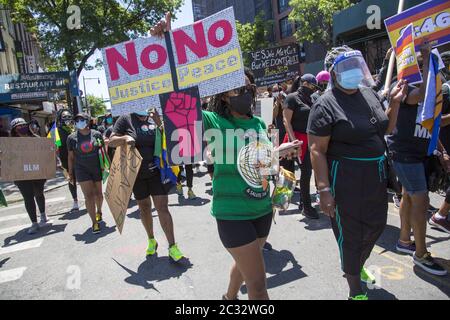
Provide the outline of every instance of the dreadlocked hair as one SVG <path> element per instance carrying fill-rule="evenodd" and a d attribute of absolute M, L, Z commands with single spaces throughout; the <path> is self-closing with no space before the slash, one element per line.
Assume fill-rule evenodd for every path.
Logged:
<path fill-rule="evenodd" d="M 223 99 L 225 93 L 222 93 L 212 96 L 208 104 L 207 110 L 213 112 L 217 113 L 220 116 L 224 118 L 231 118 L 231 115 L 230 110 L 227 104 Z M 254 75 L 251 70 L 247 67 L 245 67 L 244 70 L 245 75 L 249 80 L 251 84 L 255 84 L 255 80 Z M 255 94 L 254 101 L 254 105 L 256 105 L 256 96 Z M 251 114 L 248 115 L 251 116 Z"/>

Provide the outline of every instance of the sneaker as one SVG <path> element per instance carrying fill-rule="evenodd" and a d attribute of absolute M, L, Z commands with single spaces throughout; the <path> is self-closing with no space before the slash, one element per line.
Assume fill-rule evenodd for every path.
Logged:
<path fill-rule="evenodd" d="M 183 187 L 181 183 L 177 183 L 176 187 L 176 191 L 179 196 L 183 196 Z"/>
<path fill-rule="evenodd" d="M 396 209 L 400 209 L 401 197 L 400 197 L 396 194 L 394 194 L 392 198 L 393 200 L 394 206 Z"/>
<path fill-rule="evenodd" d="M 358 300 L 365 301 L 369 300 L 367 296 L 367 294 L 363 294 L 365 295 L 358 295 L 353 297 L 349 296 L 348 299 L 349 300 Z"/>
<path fill-rule="evenodd" d="M 273 249 L 271 244 L 267 242 L 266 241 L 263 247 L 263 250 L 267 251 L 271 251 Z"/>
<path fill-rule="evenodd" d="M 376 279 L 374 275 L 368 270 L 364 267 L 363 267 L 360 274 L 361 281 L 366 283 L 369 284 L 374 284 L 376 283 Z"/>
<path fill-rule="evenodd" d="M 102 218 L 102 213 L 98 212 L 96 214 L 96 221 L 99 222 L 103 221 Z"/>
<path fill-rule="evenodd" d="M 100 225 L 97 223 L 95 223 L 92 228 L 92 233 L 95 234 L 99 234 L 101 231 Z"/>
<path fill-rule="evenodd" d="M 193 200 L 197 198 L 197 197 L 193 191 L 193 190 L 189 188 L 188 193 L 188 198 L 189 200 Z"/>
<path fill-rule="evenodd" d="M 41 213 L 40 218 L 40 220 L 39 225 L 42 226 L 46 225 L 49 221 L 45 213 Z"/>
<path fill-rule="evenodd" d="M 156 253 L 158 246 L 158 245 L 157 241 L 153 238 L 148 240 L 148 246 L 146 250 L 146 254 L 147 256 L 154 255 Z"/>
<path fill-rule="evenodd" d="M 309 219 L 319 219 L 319 215 L 316 210 L 316 209 L 311 206 L 305 206 L 303 211 L 303 215 Z"/>
<path fill-rule="evenodd" d="M 429 220 L 429 224 L 445 232 L 450 234 L 450 222 L 446 219 L 437 219 L 434 214 Z"/>
<path fill-rule="evenodd" d="M 421 258 L 417 257 L 415 253 L 414 252 L 413 259 L 414 264 L 431 274 L 438 276 L 443 276 L 447 275 L 447 271 L 445 269 L 435 262 L 433 258 L 431 257 L 431 253 L 427 253 Z"/>
<path fill-rule="evenodd" d="M 396 249 L 399 253 L 400 252 L 408 254 L 413 255 L 416 250 L 416 246 L 414 241 L 412 241 L 408 244 L 406 244 L 398 240 L 397 244 L 396 245 Z"/>
<path fill-rule="evenodd" d="M 74 200 L 73 206 L 71 210 L 71 212 L 78 211 L 79 211 L 79 207 L 78 202 L 75 202 Z"/>
<path fill-rule="evenodd" d="M 169 256 L 172 260 L 176 262 L 183 258 L 184 257 L 182 253 L 179 249 L 176 243 L 169 248 Z"/>
<path fill-rule="evenodd" d="M 39 229 L 39 224 L 36 222 L 31 224 L 33 225 L 27 230 L 27 234 L 30 235 L 37 233 Z"/>

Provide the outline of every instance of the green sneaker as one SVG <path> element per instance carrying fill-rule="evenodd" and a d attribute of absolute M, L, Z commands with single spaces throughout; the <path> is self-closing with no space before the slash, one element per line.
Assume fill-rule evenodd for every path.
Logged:
<path fill-rule="evenodd" d="M 349 297 L 348 300 L 358 300 L 365 301 L 369 300 L 366 294 L 364 295 L 358 295 L 354 297 Z"/>
<path fill-rule="evenodd" d="M 148 240 L 148 246 L 146 251 L 146 255 L 149 256 L 149 255 L 153 255 L 155 254 L 158 247 L 158 245 L 157 241 L 153 238 Z"/>
<path fill-rule="evenodd" d="M 177 183 L 176 187 L 176 191 L 179 196 L 183 196 L 183 187 L 181 183 Z"/>
<path fill-rule="evenodd" d="M 180 250 L 179 249 L 176 243 L 169 248 L 169 256 L 172 260 L 176 262 L 183 258 L 184 256 Z"/>
<path fill-rule="evenodd" d="M 363 267 L 360 274 L 361 281 L 364 282 L 368 284 L 372 284 L 372 285 L 376 283 L 376 279 L 374 275 L 368 270 L 364 267 Z"/>
<path fill-rule="evenodd" d="M 188 193 L 188 199 L 191 200 L 195 200 L 197 197 L 191 188 L 189 188 Z"/>

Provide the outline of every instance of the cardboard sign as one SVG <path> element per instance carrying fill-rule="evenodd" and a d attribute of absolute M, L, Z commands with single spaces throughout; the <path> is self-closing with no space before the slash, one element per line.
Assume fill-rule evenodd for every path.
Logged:
<path fill-rule="evenodd" d="M 406 28 L 405 28 L 400 38 L 398 39 L 395 51 L 396 55 L 398 79 L 400 80 L 402 79 L 407 80 L 409 84 L 413 84 L 423 82 L 422 77 L 419 66 L 414 45 L 413 25 L 411 24 Z"/>
<path fill-rule="evenodd" d="M 0 174 L 0 180 L 5 181 L 40 180 L 41 179 L 51 179 L 56 177 L 56 160 L 55 147 L 54 142 L 46 138 L 40 138 L 34 137 L 24 138 L 14 137 L 0 138 L 0 149 L 2 152 Z"/>
<path fill-rule="evenodd" d="M 385 20 L 386 29 L 387 29 L 391 44 L 395 48 L 398 40 L 404 29 L 411 23 L 413 24 L 415 50 L 418 51 L 425 38 L 435 47 L 443 45 L 450 42 L 450 1 L 446 0 L 430 0 L 402 12 Z"/>
<path fill-rule="evenodd" d="M 169 164 L 173 165 L 190 164 L 198 162 L 202 160 L 202 116 L 201 101 L 199 95 L 199 91 L 197 87 L 181 90 L 167 94 L 160 95 L 160 102 L 163 108 L 164 126 L 166 137 L 167 148 L 169 157 Z"/>
<path fill-rule="evenodd" d="M 171 31 L 162 39 L 156 37 L 142 38 L 108 47 L 102 50 L 112 107 L 112 112 L 114 116 L 145 110 L 151 107 L 155 107 L 161 112 L 160 101 L 158 95 L 197 86 L 201 97 L 209 96 L 234 89 L 245 85 L 244 68 L 236 28 L 233 8 L 228 8 L 203 20 L 198 21 L 191 25 Z"/>
<path fill-rule="evenodd" d="M 122 233 L 122 231 L 129 202 L 134 184 L 142 162 L 142 158 L 137 149 L 128 146 L 117 147 L 110 170 L 105 193 L 105 198 L 116 223 L 119 232 Z"/>
<path fill-rule="evenodd" d="M 266 86 L 282 82 L 296 77 L 300 73 L 299 54 L 299 48 L 297 43 L 284 46 L 264 49 L 249 53 L 249 55 L 251 62 L 250 68 L 254 74 L 257 87 Z"/>

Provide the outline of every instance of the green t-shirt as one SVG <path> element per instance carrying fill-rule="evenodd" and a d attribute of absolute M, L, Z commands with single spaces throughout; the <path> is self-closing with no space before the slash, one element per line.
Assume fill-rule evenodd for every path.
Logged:
<path fill-rule="evenodd" d="M 213 112 L 203 111 L 203 123 L 205 132 L 214 161 L 213 192 L 213 197 L 211 213 L 215 218 L 222 220 L 253 220 L 272 212 L 272 206 L 269 187 L 265 191 L 262 186 L 259 171 L 254 165 L 256 155 L 265 155 L 263 146 L 271 145 L 267 136 L 265 123 L 259 118 L 244 119 L 234 118 L 226 119 Z"/>

